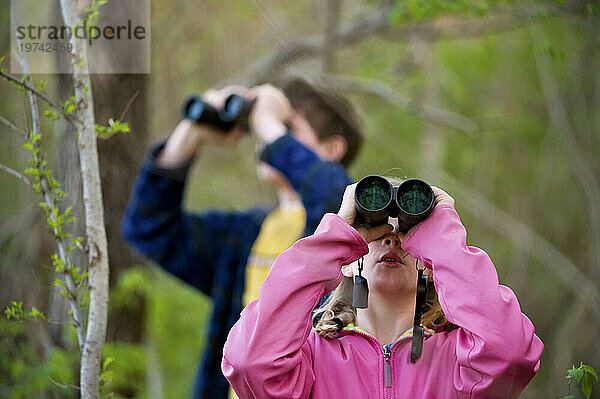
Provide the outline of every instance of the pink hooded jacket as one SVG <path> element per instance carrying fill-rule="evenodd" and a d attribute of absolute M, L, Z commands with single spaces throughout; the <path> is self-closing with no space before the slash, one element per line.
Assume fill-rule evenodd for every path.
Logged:
<path fill-rule="evenodd" d="M 341 265 L 348 264 L 368 253 L 368 246 L 362 237 L 338 215 L 326 214 L 314 235 L 300 240 L 278 257 L 260 290 L 259 298 L 247 306 L 232 329 L 224 348 L 223 373 L 241 399 L 250 398 L 366 398 L 516 398 L 539 369 L 543 343 L 535 334 L 533 324 L 521 311 L 517 298 L 509 288 L 499 284 L 495 268 L 487 254 L 483 250 L 466 245 L 466 231 L 453 207 L 440 204 L 410 235 L 402 244 L 402 248 L 434 271 L 434 281 L 439 300 L 447 319 L 460 328 L 447 332 L 439 332 L 425 339 L 422 355 L 414 365 L 409 362 L 411 341 L 407 336 L 385 347 L 374 338 L 357 330 L 343 331 L 333 339 L 321 338 L 312 328 L 311 312 L 321 296 L 335 288 L 342 280 Z M 386 378 L 385 368 L 392 371 Z"/>

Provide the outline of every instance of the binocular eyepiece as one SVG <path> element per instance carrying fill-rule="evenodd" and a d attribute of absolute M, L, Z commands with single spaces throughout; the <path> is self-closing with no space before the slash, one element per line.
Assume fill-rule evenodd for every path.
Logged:
<path fill-rule="evenodd" d="M 426 218 L 432 212 L 434 205 L 434 194 L 430 185 L 420 179 L 410 179 L 405 181 L 397 187 L 393 187 L 391 183 L 382 176 L 374 175 L 369 175 L 359 181 L 355 189 L 355 206 L 360 220 L 371 225 L 379 225 L 387 222 L 388 217 L 397 217 L 400 231 L 406 231 Z"/>
<path fill-rule="evenodd" d="M 204 101 L 198 96 L 191 96 L 184 102 L 182 112 L 184 118 L 189 119 L 197 123 L 209 125 L 221 131 L 226 132 L 230 130 L 235 126 L 239 126 L 244 131 L 249 131 L 248 118 L 255 101 L 248 101 L 236 94 L 231 94 L 226 98 L 223 108 L 218 110 L 210 104 Z"/>

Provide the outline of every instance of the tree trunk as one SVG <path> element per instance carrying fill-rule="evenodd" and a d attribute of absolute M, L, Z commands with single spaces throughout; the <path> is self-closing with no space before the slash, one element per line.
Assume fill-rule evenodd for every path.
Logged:
<path fill-rule="evenodd" d="M 120 223 L 132 188 L 148 145 L 148 130 L 146 106 L 148 75 L 137 74 L 93 74 L 92 79 L 95 100 L 94 107 L 96 119 L 99 124 L 106 125 L 109 118 L 120 119 L 129 123 L 131 131 L 125 134 L 119 134 L 98 142 L 100 169 L 103 186 L 105 217 L 111 272 L 109 284 L 111 290 L 115 288 L 121 274 L 132 266 L 141 262 L 132 249 L 123 239 L 120 230 Z M 143 341 L 145 315 L 143 298 L 133 297 L 125 304 L 111 304 L 107 335 L 107 341 L 122 341 L 139 343 Z M 119 16 L 139 14 L 145 12 L 143 3 L 137 2 L 136 9 L 132 9 L 132 2 L 112 2 L 110 6 L 101 9 L 102 18 L 106 20 L 118 20 Z M 119 61 L 124 65 L 134 65 L 138 54 L 130 52 L 126 61 L 122 56 Z M 105 58 L 110 60 L 111 54 L 106 54 Z"/>
<path fill-rule="evenodd" d="M 77 108 L 78 125 L 78 146 L 82 179 L 88 258 L 89 311 L 87 329 L 81 357 L 80 382 L 81 394 L 83 398 L 99 398 L 99 375 L 107 324 L 108 302 L 108 287 L 109 269 L 106 233 L 104 223 L 104 215 L 96 138 L 91 82 L 88 64 L 84 62 L 80 64 L 80 60 L 87 60 L 85 41 L 74 36 L 69 40 L 73 46 L 72 57 L 74 90 Z M 61 0 L 61 7 L 64 21 L 67 26 L 78 26 L 81 22 L 76 0 Z"/>

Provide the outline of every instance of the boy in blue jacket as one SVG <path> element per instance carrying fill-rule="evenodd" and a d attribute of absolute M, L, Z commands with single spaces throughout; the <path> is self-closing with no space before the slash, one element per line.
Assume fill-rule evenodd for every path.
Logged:
<path fill-rule="evenodd" d="M 228 384 L 220 370 L 222 350 L 228 332 L 238 318 L 242 307 L 258 296 L 258 289 L 276 256 L 302 236 L 312 234 L 324 213 L 337 211 L 344 189 L 351 181 L 344 168 L 354 159 L 363 141 L 354 111 L 348 102 L 339 96 L 315 88 L 302 79 L 296 78 L 282 84 L 283 91 L 270 85 L 262 85 L 250 89 L 236 86 L 205 92 L 202 99 L 219 109 L 229 94 L 234 93 L 256 100 L 248 120 L 250 129 L 261 144 L 259 172 L 261 179 L 276 188 L 280 200 L 274 210 L 255 208 L 244 211 L 205 210 L 199 213 L 191 213 L 182 209 L 182 199 L 189 167 L 204 145 L 234 145 L 242 133 L 237 126 L 225 134 L 210 127 L 183 119 L 167 140 L 151 149 L 141 169 L 122 223 L 123 235 L 132 246 L 166 270 L 210 297 L 214 305 L 207 333 L 207 343 L 196 377 L 193 389 L 193 398 L 227 398 Z"/>

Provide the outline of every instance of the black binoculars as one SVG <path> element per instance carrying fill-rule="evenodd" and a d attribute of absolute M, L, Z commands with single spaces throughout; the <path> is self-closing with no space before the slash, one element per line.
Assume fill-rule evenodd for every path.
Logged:
<path fill-rule="evenodd" d="M 434 194 L 430 185 L 420 179 L 412 179 L 406 180 L 397 187 L 393 187 L 391 183 L 382 176 L 374 175 L 369 175 L 359 181 L 355 189 L 355 205 L 360 221 L 372 225 L 379 225 L 387 222 L 388 217 L 397 217 L 400 231 L 406 231 L 426 218 L 432 212 L 434 205 Z"/>
<path fill-rule="evenodd" d="M 223 108 L 218 110 L 210 104 L 203 101 L 201 97 L 195 95 L 190 97 L 184 102 L 182 112 L 184 118 L 188 119 L 201 124 L 206 124 L 219 130 L 225 132 L 229 131 L 235 126 L 239 126 L 244 131 L 249 131 L 248 118 L 255 101 L 248 101 L 236 94 L 231 94 L 226 98 Z"/>

